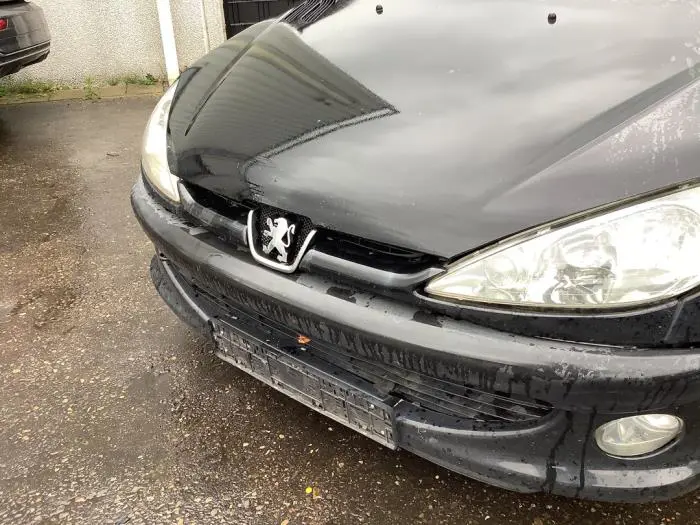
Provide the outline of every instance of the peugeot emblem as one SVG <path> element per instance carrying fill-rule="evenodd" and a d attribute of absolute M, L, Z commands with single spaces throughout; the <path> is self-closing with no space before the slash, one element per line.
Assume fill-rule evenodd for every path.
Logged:
<path fill-rule="evenodd" d="M 267 228 L 263 233 L 263 238 L 268 239 L 263 242 L 263 251 L 266 255 L 270 255 L 273 250 L 277 252 L 277 260 L 282 263 L 287 263 L 288 255 L 287 250 L 292 243 L 296 228 L 296 224 L 290 224 L 284 217 L 279 217 L 274 219 L 268 218 L 266 222 Z"/>
<path fill-rule="evenodd" d="M 248 215 L 247 229 L 246 233 L 249 247 L 254 259 L 259 263 L 285 273 L 291 273 L 296 271 L 310 244 L 316 232 L 308 218 L 267 207 L 263 207 L 257 210 L 251 210 Z M 264 216 L 258 219 L 260 213 Z"/>

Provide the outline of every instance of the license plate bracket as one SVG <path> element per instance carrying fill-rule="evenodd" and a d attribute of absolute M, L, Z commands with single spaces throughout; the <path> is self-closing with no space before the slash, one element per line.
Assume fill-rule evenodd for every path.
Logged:
<path fill-rule="evenodd" d="M 281 348 L 258 336 L 220 319 L 212 319 L 213 335 L 217 345 L 219 357 L 288 396 L 340 423 L 392 449 L 397 449 L 395 407 L 399 400 L 391 396 L 382 395 L 368 382 L 332 364 L 317 358 L 305 350 L 302 345 Z"/>

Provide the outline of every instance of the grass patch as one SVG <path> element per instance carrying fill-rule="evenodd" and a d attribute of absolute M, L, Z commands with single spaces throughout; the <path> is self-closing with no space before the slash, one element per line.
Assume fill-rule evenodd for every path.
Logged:
<path fill-rule="evenodd" d="M 21 81 L 12 79 L 8 79 L 0 82 L 0 97 L 9 96 L 26 95 L 46 95 L 65 88 L 65 86 L 49 82 L 33 80 L 25 80 Z"/>
<path fill-rule="evenodd" d="M 61 90 L 70 89 L 80 89 L 81 85 L 77 83 L 72 86 L 58 83 L 38 80 L 21 80 L 10 77 L 0 80 L 0 98 L 6 97 L 19 99 L 37 97 L 45 97 Z M 144 86 L 159 86 L 162 80 L 150 74 L 143 75 L 132 74 L 112 77 L 106 80 L 106 84 L 110 86 L 123 86 L 133 85 Z M 83 98 L 87 100 L 96 100 L 100 98 L 100 91 L 105 85 L 105 79 L 99 79 L 89 76 L 84 78 L 82 84 Z"/>
<path fill-rule="evenodd" d="M 115 77 L 110 77 L 107 81 L 107 85 L 114 86 L 121 84 L 132 85 L 139 85 L 148 86 L 157 84 L 159 79 L 149 73 L 145 75 L 133 74 Z"/>

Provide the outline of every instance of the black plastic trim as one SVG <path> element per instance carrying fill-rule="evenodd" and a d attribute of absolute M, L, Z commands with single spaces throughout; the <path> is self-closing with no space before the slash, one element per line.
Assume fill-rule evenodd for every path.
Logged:
<path fill-rule="evenodd" d="M 234 244 L 246 246 L 247 244 L 246 225 L 231 219 L 197 203 L 190 192 L 184 184 L 180 183 L 178 185 L 183 211 L 198 222 L 221 238 L 226 242 L 230 242 Z"/>
<path fill-rule="evenodd" d="M 386 289 L 397 290 L 412 290 L 421 283 L 442 273 L 443 269 L 430 267 L 418 272 L 404 274 L 390 272 L 357 263 L 331 255 L 321 251 L 311 249 L 302 260 L 301 267 L 310 272 L 324 272 L 342 278 L 349 278 Z"/>
<path fill-rule="evenodd" d="M 679 302 L 675 299 L 664 304 L 651 306 L 633 311 L 597 312 L 552 312 L 492 307 L 485 305 L 455 303 L 426 295 L 419 290 L 413 295 L 424 308 L 481 325 L 521 335 L 588 343 L 638 347 L 659 347 L 667 344 L 667 334 L 672 324 Z"/>
<path fill-rule="evenodd" d="M 665 338 L 665 342 L 670 345 L 679 346 L 695 343 L 700 341 L 700 292 L 694 291 L 692 294 L 680 299 L 679 304 Z"/>
<path fill-rule="evenodd" d="M 370 285 L 375 288 L 400 291 L 411 291 L 425 281 L 442 273 L 444 269 L 428 266 L 417 271 L 404 273 L 390 271 L 334 256 L 311 244 L 312 247 L 306 251 L 297 266 L 309 272 L 321 272 L 348 281 L 354 281 Z M 237 220 L 226 216 L 213 209 L 214 204 L 224 210 L 231 208 L 232 214 L 244 209 L 248 214 L 250 209 L 240 204 L 238 210 L 234 209 L 232 204 L 224 202 L 225 198 L 208 191 L 206 193 L 208 197 L 221 200 L 208 207 L 198 202 L 203 196 L 194 194 L 199 188 L 180 182 L 178 186 L 180 194 L 182 211 L 190 218 L 226 242 L 251 248 L 247 233 L 248 225 L 242 220 Z M 154 195 L 161 204 L 167 205 L 158 194 Z M 322 236 L 326 237 L 328 233 L 324 231 Z M 320 243 L 327 247 L 328 243 Z M 152 193 L 156 190 L 150 188 Z"/>

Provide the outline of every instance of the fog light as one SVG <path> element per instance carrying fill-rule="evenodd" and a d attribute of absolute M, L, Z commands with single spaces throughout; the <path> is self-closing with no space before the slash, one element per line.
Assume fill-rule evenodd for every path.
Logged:
<path fill-rule="evenodd" d="M 626 457 L 638 456 L 651 453 L 668 444 L 680 434 L 683 428 L 683 421 L 676 416 L 665 414 L 648 414 L 622 418 L 601 425 L 596 431 L 595 435 L 598 446 L 605 452 L 612 455 Z"/>

